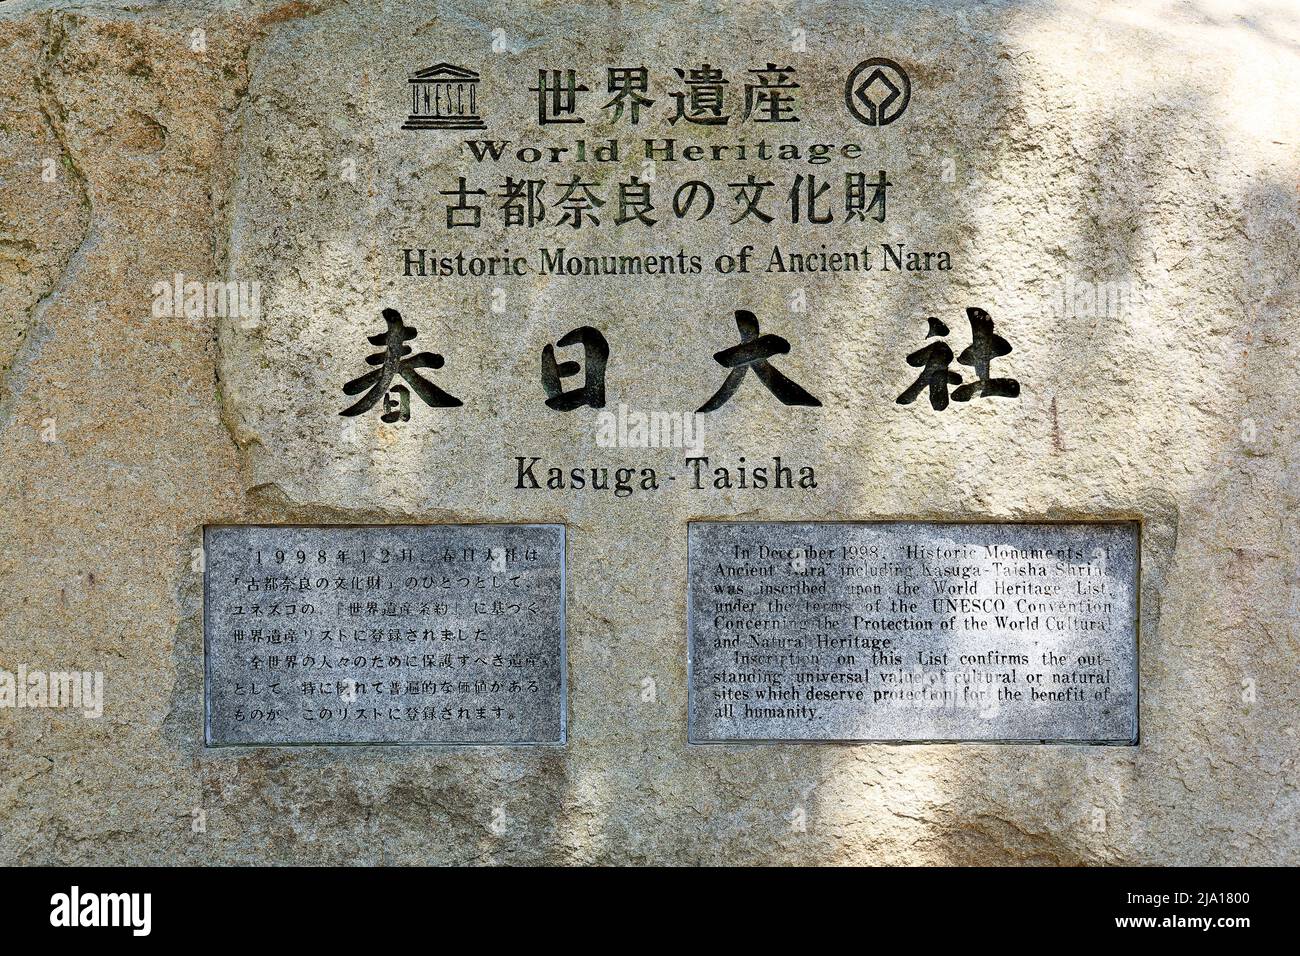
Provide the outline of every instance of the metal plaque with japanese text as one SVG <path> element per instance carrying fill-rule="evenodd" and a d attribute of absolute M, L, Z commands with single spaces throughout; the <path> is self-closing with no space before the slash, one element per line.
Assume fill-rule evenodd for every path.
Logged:
<path fill-rule="evenodd" d="M 564 603 L 565 528 L 554 525 L 479 524 L 404 526 L 216 526 L 205 529 L 205 570 L 206 740 L 209 745 L 394 744 L 563 744 L 566 736 L 566 657 Z"/>

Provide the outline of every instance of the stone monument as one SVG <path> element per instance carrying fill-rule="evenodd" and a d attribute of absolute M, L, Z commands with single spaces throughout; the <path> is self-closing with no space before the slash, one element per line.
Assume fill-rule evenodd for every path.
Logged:
<path fill-rule="evenodd" d="M 1297 862 L 1297 431 L 1300 21 L 1281 4 L 1240 16 L 1210 4 L 801 2 L 164 1 L 140 7 L 19 0 L 1 6 L 0 345 L 0 861 L 55 863 L 778 863 L 1293 864 Z"/>

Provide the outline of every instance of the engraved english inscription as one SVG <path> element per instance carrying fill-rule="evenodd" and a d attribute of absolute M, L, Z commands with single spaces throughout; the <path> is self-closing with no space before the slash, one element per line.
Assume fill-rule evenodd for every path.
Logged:
<path fill-rule="evenodd" d="M 696 522 L 689 525 L 689 738 L 696 743 L 731 741 L 962 741 L 1132 744 L 1137 742 L 1137 621 L 1139 530 L 1134 522 L 1020 524 L 903 522 L 811 523 Z"/>

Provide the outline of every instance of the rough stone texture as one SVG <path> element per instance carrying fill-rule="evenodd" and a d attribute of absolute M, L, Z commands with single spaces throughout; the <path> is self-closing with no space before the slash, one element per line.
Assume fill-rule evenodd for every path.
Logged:
<path fill-rule="evenodd" d="M 680 4 L 322 3 L 7 3 L 0 10 L 3 75 L 0 379 L 0 665 L 103 670 L 106 712 L 98 721 L 59 711 L 0 711 L 0 860 L 28 862 L 420 862 L 1297 863 L 1297 376 L 1300 25 L 1290 5 L 1000 3 L 962 12 L 945 3 Z M 1142 520 L 1142 744 L 1135 748 L 927 746 L 686 747 L 685 529 L 688 519 L 1101 518 Z M 913 66 L 914 100 L 904 121 L 872 138 L 837 114 L 809 123 L 797 138 L 871 141 L 896 182 L 887 234 L 916 246 L 953 249 L 954 271 L 931 276 L 704 279 L 674 285 L 534 278 L 509 284 L 506 314 L 489 313 L 487 286 L 398 280 L 393 247 L 437 244 L 424 204 L 459 164 L 397 135 L 392 96 L 415 64 L 468 60 L 520 92 L 536 66 L 635 59 L 661 71 L 710 57 L 739 70 L 787 51 L 794 28 L 807 30 L 808 53 L 791 53 L 811 93 L 832 101 L 846 69 L 865 56 L 887 55 Z M 200 529 L 209 523 L 449 522 L 485 520 L 568 524 L 570 740 L 562 751 L 203 750 Z M 711 353 L 735 343 L 730 311 L 743 305 L 793 344 L 780 366 L 824 401 L 822 410 L 780 408 L 753 380 L 709 423 L 708 454 L 803 459 L 818 467 L 817 491 L 663 493 L 628 497 L 514 491 L 511 455 L 679 468 L 681 451 L 595 448 L 589 414 L 550 415 L 536 392 L 539 347 L 591 316 L 611 338 L 610 398 L 650 408 L 694 408 L 720 381 Z M 411 428 L 339 427 L 339 384 L 354 373 L 381 306 L 397 302 L 448 362 L 438 381 L 467 402 L 459 418 L 419 407 Z M 895 407 L 928 314 L 957 322 L 967 304 L 988 307 L 1016 348 L 1001 366 L 1026 386 L 1019 401 Z M 176 274 L 264 282 L 262 322 L 153 318 L 151 286 Z M 1135 300 L 1119 315 L 1059 317 L 1051 299 L 1067 282 L 1130 282 Z M 729 247 L 747 234 L 704 223 L 691 244 Z M 787 311 L 794 289 L 806 289 L 808 313 Z M 519 53 L 490 53 L 497 27 Z M 336 171 L 354 157 L 355 185 Z M 41 182 L 45 158 L 61 175 Z"/>

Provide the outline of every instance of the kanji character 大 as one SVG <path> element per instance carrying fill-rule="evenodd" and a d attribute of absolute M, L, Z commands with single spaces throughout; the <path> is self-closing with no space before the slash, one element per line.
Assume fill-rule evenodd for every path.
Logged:
<path fill-rule="evenodd" d="M 702 413 L 712 412 L 726 403 L 741 385 L 748 370 L 752 370 L 762 383 L 785 405 L 821 407 L 821 402 L 796 383 L 781 373 L 768 361 L 773 355 L 789 353 L 791 344 L 785 338 L 771 334 L 760 334 L 759 322 L 753 313 L 745 310 L 736 310 L 735 318 L 741 339 L 740 343 L 715 353 L 714 358 L 718 363 L 731 370 L 721 387 L 697 412 Z"/>

